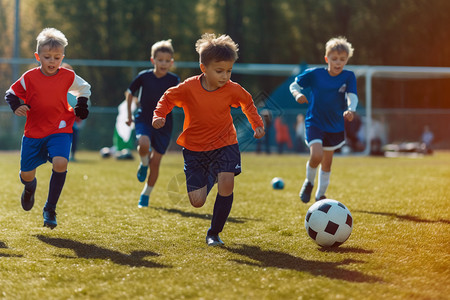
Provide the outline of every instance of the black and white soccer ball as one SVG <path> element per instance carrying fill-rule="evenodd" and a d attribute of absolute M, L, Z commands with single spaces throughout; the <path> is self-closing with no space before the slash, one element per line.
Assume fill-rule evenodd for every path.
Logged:
<path fill-rule="evenodd" d="M 305 226 L 308 236 L 312 239 L 319 245 L 323 247 L 336 247 L 344 243 L 349 237 L 352 231 L 353 225 L 353 219 L 351 214 L 347 207 L 338 201 L 331 199 L 324 199 L 314 203 L 308 210 L 305 219 Z"/>

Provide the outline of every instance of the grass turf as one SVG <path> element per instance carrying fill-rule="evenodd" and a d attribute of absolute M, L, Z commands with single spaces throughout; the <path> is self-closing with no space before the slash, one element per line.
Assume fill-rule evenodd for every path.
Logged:
<path fill-rule="evenodd" d="M 189 205 L 185 190 L 182 154 L 170 153 L 164 157 L 158 182 L 152 193 L 149 209 L 138 209 L 137 203 L 143 184 L 136 180 L 137 161 L 117 161 L 113 159 L 101 159 L 98 153 L 82 152 L 78 154 L 79 162 L 70 163 L 67 179 L 57 210 L 58 227 L 53 230 L 42 227 L 42 208 L 47 195 L 51 166 L 48 162 L 37 170 L 38 185 L 35 207 L 28 213 L 20 208 L 20 196 L 23 187 L 18 179 L 19 157 L 18 152 L 1 152 L 0 156 L 1 210 L 0 251 L 0 298 L 9 299 L 353 299 L 446 299 L 450 293 L 450 203 L 449 199 L 450 153 L 440 152 L 423 158 L 335 157 L 327 196 L 342 202 L 351 210 L 354 220 L 354 229 L 348 241 L 338 248 L 320 248 L 308 237 L 304 228 L 304 217 L 309 206 L 299 201 L 298 192 L 305 175 L 307 156 L 289 155 L 258 155 L 247 153 L 242 154 L 243 173 L 236 178 L 234 203 L 229 219 L 221 236 L 227 246 L 219 248 L 207 247 L 204 240 L 209 225 L 216 192 L 214 187 L 204 207 L 197 209 Z M 285 190 L 273 190 L 269 182 L 275 175 L 285 180 Z"/>

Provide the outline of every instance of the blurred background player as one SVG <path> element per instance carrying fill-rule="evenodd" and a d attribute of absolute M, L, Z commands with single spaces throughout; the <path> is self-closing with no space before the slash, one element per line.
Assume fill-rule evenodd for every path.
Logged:
<path fill-rule="evenodd" d="M 196 50 L 199 54 L 201 75 L 191 77 L 176 87 L 171 88 L 162 96 L 154 113 L 153 125 L 156 129 L 165 126 L 167 114 L 172 111 L 174 106 L 182 107 L 185 115 L 183 130 L 176 142 L 183 147 L 184 165 L 187 189 L 190 202 L 194 207 L 203 207 L 208 194 L 215 182 L 219 184 L 210 227 L 207 233 L 206 240 L 207 245 L 212 246 L 224 245 L 223 241 L 219 238 L 219 234 L 223 229 L 231 209 L 233 201 L 234 177 L 241 172 L 241 163 L 236 131 L 231 114 L 231 107 L 241 107 L 251 124 L 254 131 L 254 138 L 260 138 L 264 136 L 263 122 L 257 111 L 251 95 L 238 84 L 230 80 L 233 66 L 238 56 L 238 47 L 230 37 L 226 35 L 204 34 L 196 43 Z"/>
<path fill-rule="evenodd" d="M 276 140 L 278 149 L 278 153 L 281 154 L 284 152 L 285 148 L 292 149 L 293 146 L 289 130 L 289 126 L 285 123 L 285 120 L 283 116 L 279 116 L 275 118 L 274 125 L 275 130 L 276 134 Z"/>
<path fill-rule="evenodd" d="M 296 152 L 300 153 L 304 153 L 307 152 L 307 148 L 305 142 L 306 137 L 305 134 L 305 118 L 303 114 L 299 113 L 296 118 L 295 135 L 295 146 Z"/>
<path fill-rule="evenodd" d="M 148 168 L 150 165 L 150 173 L 146 184 L 141 193 L 138 205 L 140 207 L 147 207 L 149 203 L 149 197 L 159 175 L 159 169 L 162 157 L 165 153 L 170 143 L 173 123 L 171 114 L 168 115 L 166 125 L 157 129 L 152 127 L 153 112 L 159 99 L 167 89 L 177 85 L 180 80 L 178 76 L 168 71 L 173 66 L 174 58 L 173 60 L 174 51 L 171 40 L 163 40 L 154 44 L 151 49 L 151 61 L 154 68 L 140 72 L 136 78 L 131 83 L 127 91 L 127 106 L 128 116 L 126 124 L 130 126 L 133 122 L 132 111 L 133 95 L 141 89 L 141 94 L 139 104 L 140 105 L 135 116 L 135 128 L 138 145 L 137 149 L 140 159 L 140 163 L 138 168 L 137 177 L 140 182 L 144 182 L 147 178 Z"/>
<path fill-rule="evenodd" d="M 56 206 L 65 182 L 72 140 L 72 127 L 76 117 L 86 119 L 89 113 L 87 104 L 90 93 L 90 85 L 71 70 L 60 67 L 64 56 L 64 50 L 68 43 L 63 33 L 53 28 L 46 28 L 37 36 L 37 49 L 34 56 L 41 66 L 30 70 L 23 74 L 10 88 L 6 93 L 5 98 L 13 111 L 18 116 L 25 116 L 26 120 L 21 150 L 20 180 L 25 185 L 21 198 L 21 203 L 24 210 L 31 210 L 34 204 L 34 197 L 37 185 L 36 174 L 36 168 L 48 160 L 53 164 L 52 173 L 49 186 L 48 197 L 43 210 L 44 226 L 52 229 L 57 226 L 56 217 Z M 68 91 L 77 97 L 77 103 L 73 109 L 68 103 L 67 96 Z"/>
<path fill-rule="evenodd" d="M 345 144 L 344 123 L 344 118 L 349 121 L 353 120 L 355 110 L 358 102 L 356 80 L 355 74 L 351 71 L 343 70 L 354 51 L 351 44 L 343 37 L 331 38 L 326 44 L 325 62 L 329 65 L 325 68 L 316 68 L 308 69 L 298 76 L 290 86 L 290 90 L 297 103 L 308 103 L 308 108 L 305 120 L 306 138 L 310 151 L 310 157 L 306 166 L 306 178 L 300 191 L 299 196 L 304 203 L 309 202 L 313 187 L 318 166 L 321 165 L 318 180 L 318 186 L 315 197 L 316 201 L 326 198 L 325 193 L 329 185 L 332 161 L 334 152 Z M 309 100 L 302 93 L 303 88 L 312 88 Z"/>

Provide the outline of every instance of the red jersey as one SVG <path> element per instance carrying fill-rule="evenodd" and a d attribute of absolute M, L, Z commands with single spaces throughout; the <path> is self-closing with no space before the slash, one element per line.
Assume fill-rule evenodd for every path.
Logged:
<path fill-rule="evenodd" d="M 89 98 L 90 94 L 90 85 L 80 77 L 75 74 L 72 70 L 61 68 L 55 75 L 47 76 L 42 73 L 39 67 L 26 71 L 11 87 L 9 91 L 23 100 L 25 104 L 29 105 L 30 109 L 27 113 L 24 135 L 30 138 L 42 138 L 52 134 L 61 133 L 72 133 L 72 127 L 75 120 L 75 115 L 72 107 L 68 104 L 67 93 L 69 92 L 77 97 L 84 97 Z"/>
<path fill-rule="evenodd" d="M 160 99 L 155 110 L 153 119 L 160 117 L 165 118 L 168 113 L 176 106 L 183 108 L 185 116 L 183 130 L 177 140 L 178 144 L 192 151 L 208 151 L 217 149 L 238 143 L 237 136 L 233 121 L 231 114 L 231 107 L 241 107 L 254 130 L 258 127 L 263 127 L 263 123 L 261 118 L 258 113 L 251 96 L 246 90 L 237 83 L 230 81 L 220 88 L 214 91 L 208 91 L 203 88 L 201 84 L 201 74 L 187 79 L 182 83 L 175 87 L 168 89 Z"/>

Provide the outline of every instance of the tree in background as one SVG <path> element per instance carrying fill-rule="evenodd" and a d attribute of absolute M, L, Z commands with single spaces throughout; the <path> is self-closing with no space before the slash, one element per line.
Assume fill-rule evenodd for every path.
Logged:
<path fill-rule="evenodd" d="M 138 0 L 21 0 L 21 57 L 33 58 L 36 34 L 44 27 L 56 27 L 67 35 L 71 44 L 66 55 L 71 59 L 148 60 L 150 44 L 158 40 L 172 38 L 176 52 L 175 59 L 179 61 L 197 61 L 194 46 L 195 42 L 203 32 L 228 33 L 241 47 L 239 63 L 262 63 L 295 64 L 305 61 L 310 64 L 323 64 L 324 42 L 334 35 L 345 35 L 357 50 L 351 64 L 373 65 L 450 66 L 450 34 L 447 15 L 450 10 L 450 0 L 408 0 L 402 1 L 380 0 L 276 0 L 268 1 L 232 0 L 160 0 L 146 1 Z M 93 84 L 93 105 L 104 106 L 118 106 L 128 82 L 136 75 L 126 68 L 106 68 L 77 66 L 77 72 Z M 14 2 L 0 0 L 0 31 L 2 39 L 0 46 L 0 56 L 10 56 L 12 52 Z M 268 74 L 267 76 L 243 76 L 238 80 L 253 94 L 263 91 L 269 93 L 285 79 Z M 8 68 L 1 64 L 0 85 L 5 90 L 4 82 L 11 82 Z M 176 70 L 182 78 L 198 73 L 198 69 L 190 70 Z M 395 100 L 386 95 L 376 101 L 387 105 Z M 381 83 L 381 88 L 389 88 L 390 83 Z M 430 103 L 422 103 L 425 107 Z"/>

